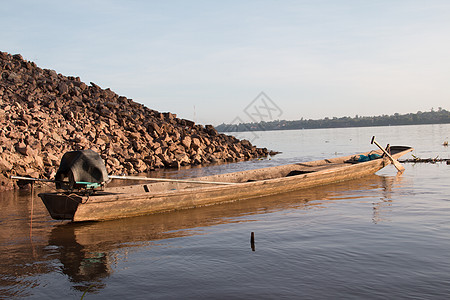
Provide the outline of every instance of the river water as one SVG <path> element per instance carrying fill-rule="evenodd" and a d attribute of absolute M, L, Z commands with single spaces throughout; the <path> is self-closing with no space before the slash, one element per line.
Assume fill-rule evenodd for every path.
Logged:
<path fill-rule="evenodd" d="M 444 163 L 428 164 L 404 163 L 406 170 L 400 177 L 391 165 L 374 175 L 351 181 L 279 195 L 169 213 L 104 222 L 77 224 L 52 220 L 37 196 L 38 190 L 0 193 L 0 299 L 15 299 L 80 299 L 85 291 L 84 299 L 379 299 L 447 299 L 450 292 L 450 166 Z M 411 126 L 306 130 L 238 133 L 239 137 L 251 138 L 256 145 L 284 152 L 269 159 L 239 163 L 156 173 L 151 176 L 185 177 L 227 172 L 344 155 L 375 149 L 370 143 L 373 134 L 381 144 L 408 145 L 416 148 L 412 154 L 421 158 L 450 158 L 450 150 L 442 145 L 450 137 L 450 125 Z M 250 243 L 250 234 L 254 231 L 255 241 L 253 250 Z"/>

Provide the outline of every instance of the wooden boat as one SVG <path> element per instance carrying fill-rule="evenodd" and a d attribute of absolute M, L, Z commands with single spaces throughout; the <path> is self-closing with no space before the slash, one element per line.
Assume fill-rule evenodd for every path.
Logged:
<path fill-rule="evenodd" d="M 216 175 L 195 178 L 181 182 L 174 181 L 168 182 L 154 182 L 116 187 L 106 187 L 101 191 L 90 193 L 79 191 L 65 191 L 39 194 L 53 219 L 70 220 L 75 222 L 108 220 L 203 206 L 276 194 L 358 178 L 372 174 L 391 163 L 390 157 L 382 156 L 383 152 L 378 150 L 347 156 L 301 163 Z M 404 146 L 390 146 L 391 155 L 395 160 L 414 149 Z"/>
<path fill-rule="evenodd" d="M 229 202 L 219 205 L 212 205 L 189 210 L 181 210 L 132 218 L 112 220 L 107 222 L 92 222 L 88 224 L 72 223 L 64 223 L 53 226 L 48 241 L 48 246 L 53 249 L 52 258 L 57 259 L 62 266 L 61 271 L 73 281 L 80 282 L 100 282 L 107 277 L 121 258 L 116 255 L 123 247 L 128 248 L 132 245 L 142 245 L 168 239 L 194 235 L 198 234 L 198 230 L 188 230 L 195 228 L 213 226 L 232 223 L 242 216 L 255 216 L 287 209 L 291 210 L 326 209 L 328 201 L 334 200 L 351 199 L 355 195 L 349 191 L 356 190 L 381 190 L 373 193 L 387 196 L 383 190 L 389 189 L 395 180 L 390 180 L 383 176 L 373 174 L 362 178 L 329 185 L 328 188 L 312 188 L 280 194 L 240 201 Z M 373 222 L 382 221 L 383 217 L 383 210 L 374 208 L 372 218 Z M 382 201 L 374 204 L 374 207 L 382 207 L 391 203 Z M 246 240 L 242 243 L 247 243 L 250 250 L 251 242 Z M 365 193 L 355 192 L 360 195 Z M 30 255 L 30 260 L 34 259 Z"/>

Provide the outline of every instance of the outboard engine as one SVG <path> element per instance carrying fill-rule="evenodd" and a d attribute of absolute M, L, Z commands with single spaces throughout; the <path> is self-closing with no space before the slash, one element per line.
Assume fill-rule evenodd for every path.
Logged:
<path fill-rule="evenodd" d="M 103 185 L 109 181 L 107 170 L 104 163 L 99 154 L 91 150 L 82 150 L 78 151 L 74 151 L 66 152 L 63 156 L 58 170 L 55 176 L 56 188 L 59 189 L 71 190 L 78 189 L 92 189 L 105 186 Z"/>

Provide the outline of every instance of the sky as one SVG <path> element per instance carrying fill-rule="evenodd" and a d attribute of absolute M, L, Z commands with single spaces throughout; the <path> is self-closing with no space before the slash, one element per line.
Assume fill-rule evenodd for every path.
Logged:
<path fill-rule="evenodd" d="M 41 68 L 52 69 L 66 76 L 78 76 L 86 83 L 92 82 L 158 111 L 175 113 L 179 117 L 205 124 L 233 123 L 282 119 L 286 120 L 365 116 L 426 111 L 440 107 L 450 110 L 450 0 L 386 0 L 368 1 L 362 0 L 206 1 L 82 0 L 72 1 L 0 0 L 0 50 L 13 54 L 20 53 L 26 60 L 33 61 Z"/>

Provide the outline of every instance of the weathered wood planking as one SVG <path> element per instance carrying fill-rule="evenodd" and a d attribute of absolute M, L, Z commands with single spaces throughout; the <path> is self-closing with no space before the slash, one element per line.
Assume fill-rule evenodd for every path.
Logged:
<path fill-rule="evenodd" d="M 390 164 L 390 160 L 386 157 L 363 162 L 354 162 L 353 156 L 348 156 L 295 164 L 195 178 L 189 180 L 198 181 L 232 182 L 237 184 L 231 185 L 216 185 L 206 186 L 202 184 L 188 183 L 164 182 L 150 183 L 108 188 L 89 196 L 85 196 L 80 193 L 43 193 L 39 194 L 52 217 L 56 219 L 67 219 L 75 222 L 86 221 L 97 221 L 115 219 L 189 208 L 265 196 L 358 178 L 372 174 Z M 399 146 L 391 146 L 391 155 L 396 159 L 413 150 L 411 147 Z M 355 155 L 367 155 L 371 153 L 381 154 L 381 151 L 372 151 Z"/>

